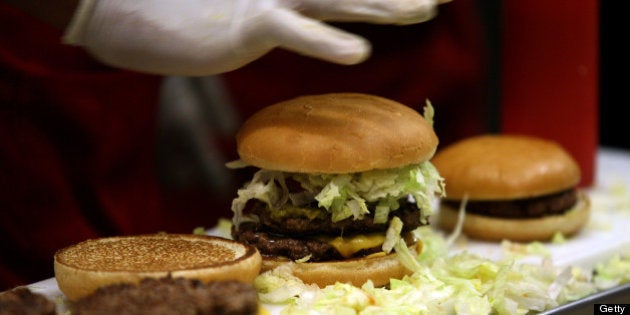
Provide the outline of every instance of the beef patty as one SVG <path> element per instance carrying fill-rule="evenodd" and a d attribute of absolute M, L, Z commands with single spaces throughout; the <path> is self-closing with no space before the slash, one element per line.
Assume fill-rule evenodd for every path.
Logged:
<path fill-rule="evenodd" d="M 335 247 L 319 237 L 324 236 L 336 237 L 379 232 L 384 232 L 388 229 L 390 220 L 395 216 L 400 218 L 403 223 L 403 232 L 407 232 L 420 226 L 420 211 L 413 203 L 401 202 L 401 206 L 398 210 L 390 212 L 387 223 L 374 223 L 373 211 L 361 220 L 346 219 L 336 222 L 332 222 L 330 217 L 310 219 L 305 217 L 293 217 L 278 219 L 273 218 L 263 202 L 253 202 L 249 210 L 260 218 L 260 222 L 245 222 L 240 225 L 238 230 L 234 227 L 231 234 L 235 240 L 250 244 L 256 247 L 263 256 L 282 256 L 294 260 L 301 259 L 310 255 L 309 260 L 313 262 L 344 259 Z M 381 246 L 362 250 L 354 254 L 353 257 L 360 257 L 381 251 Z"/>
<path fill-rule="evenodd" d="M 420 220 L 420 212 L 414 203 L 402 202 L 399 209 L 390 212 L 387 222 L 383 223 L 374 223 L 374 211 L 367 215 L 362 220 L 356 220 L 349 218 L 336 222 L 332 222 L 329 213 L 315 218 L 310 218 L 298 216 L 286 217 L 279 219 L 273 219 L 271 212 L 264 203 L 258 201 L 251 203 L 251 212 L 259 217 L 260 223 L 265 231 L 276 234 L 282 234 L 294 236 L 317 235 L 325 235 L 338 236 L 343 233 L 347 235 L 352 234 L 363 233 L 361 234 L 384 231 L 389 227 L 389 221 L 395 216 L 399 217 L 403 223 L 405 230 L 411 230 L 421 225 Z M 321 212 L 326 212 L 322 208 Z"/>
<path fill-rule="evenodd" d="M 120 315 L 132 314 L 171 315 L 203 314 L 207 315 L 230 314 L 257 314 L 258 310 L 257 292 L 251 284 L 232 280 L 215 281 L 205 284 L 196 280 L 166 277 L 159 279 L 148 278 L 141 281 L 138 285 L 128 284 L 118 284 L 99 288 L 96 292 L 81 299 L 71 305 L 71 310 L 73 315 L 113 314 Z"/>
<path fill-rule="evenodd" d="M 510 200 L 484 201 L 468 201 L 466 207 L 466 212 L 471 213 L 488 216 L 517 219 L 518 218 L 536 218 L 551 215 L 559 215 L 571 209 L 576 203 L 578 199 L 577 190 L 572 188 L 564 191 L 539 197 Z M 442 201 L 446 205 L 458 210 L 461 201 L 457 200 Z"/>

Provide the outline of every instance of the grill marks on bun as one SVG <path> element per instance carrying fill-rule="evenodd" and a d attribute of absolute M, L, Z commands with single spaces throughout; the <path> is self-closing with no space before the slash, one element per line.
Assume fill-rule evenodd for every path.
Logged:
<path fill-rule="evenodd" d="M 466 217 L 462 231 L 470 237 L 489 240 L 499 240 L 506 239 L 518 241 L 548 240 L 556 233 L 570 235 L 578 232 L 588 220 L 590 209 L 589 199 L 577 188 L 580 178 L 580 170 L 578 164 L 568 152 L 558 144 L 552 141 L 530 136 L 501 134 L 503 135 L 482 135 L 468 138 L 455 143 L 439 151 L 432 161 L 446 181 L 446 197 L 441 201 L 437 225 L 450 231 L 456 224 L 457 212 L 462 199 L 467 198 Z"/>
<path fill-rule="evenodd" d="M 203 235 L 181 234 L 150 234 L 146 235 L 123 236 L 88 240 L 59 250 L 54 257 L 55 276 L 60 289 L 71 301 L 91 293 L 102 286 L 119 283 L 136 283 L 145 278 L 160 278 L 168 276 L 195 279 L 204 282 L 215 280 L 236 280 L 251 283 L 261 269 L 262 258 L 255 248 L 231 240 Z"/>

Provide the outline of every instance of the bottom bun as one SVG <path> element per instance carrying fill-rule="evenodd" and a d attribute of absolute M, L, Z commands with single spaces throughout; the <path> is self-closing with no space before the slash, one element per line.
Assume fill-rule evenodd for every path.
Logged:
<path fill-rule="evenodd" d="M 549 240 L 557 233 L 561 233 L 567 237 L 578 232 L 586 223 L 590 216 L 590 202 L 588 198 L 583 192 L 578 193 L 578 202 L 572 209 L 560 215 L 551 215 L 538 218 L 516 219 L 512 219 L 486 216 L 472 213 L 466 213 L 462 229 L 463 233 L 472 238 L 495 241 L 506 240 L 527 242 L 528 241 L 545 241 Z M 442 204 L 440 207 L 436 224 L 441 228 L 450 231 L 457 225 L 459 210 Z"/>
<path fill-rule="evenodd" d="M 287 266 L 291 270 L 293 275 L 301 279 L 305 283 L 318 285 L 320 288 L 337 283 L 348 283 L 353 285 L 359 287 L 369 280 L 371 280 L 375 287 L 381 287 L 389 284 L 391 279 L 400 279 L 412 272 L 401 264 L 398 259 L 396 253 L 385 255 L 376 254 L 366 257 L 336 261 L 318 262 L 294 262 L 287 259 L 263 257 L 262 271 L 270 270 L 282 266 Z M 415 246 L 409 248 L 413 254 L 416 254 Z"/>
<path fill-rule="evenodd" d="M 145 278 L 180 277 L 199 280 L 206 283 L 215 280 L 236 280 L 251 283 L 260 272 L 262 257 L 254 247 L 223 238 L 189 234 L 152 234 L 144 235 L 113 237 L 89 240 L 58 250 L 54 257 L 54 267 L 55 277 L 60 289 L 70 301 L 74 301 L 92 293 L 101 287 L 122 283 L 138 283 Z"/>

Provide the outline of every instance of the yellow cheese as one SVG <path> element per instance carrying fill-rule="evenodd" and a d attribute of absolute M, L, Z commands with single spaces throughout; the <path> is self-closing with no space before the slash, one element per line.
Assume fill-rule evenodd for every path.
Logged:
<path fill-rule="evenodd" d="M 382 245 L 385 239 L 385 235 L 381 233 L 374 233 L 376 234 L 362 235 L 358 235 L 350 237 L 341 237 L 341 236 L 330 239 L 326 239 L 325 241 L 332 246 L 336 248 L 341 255 L 345 258 L 351 257 L 355 253 L 361 250 L 376 247 Z"/>

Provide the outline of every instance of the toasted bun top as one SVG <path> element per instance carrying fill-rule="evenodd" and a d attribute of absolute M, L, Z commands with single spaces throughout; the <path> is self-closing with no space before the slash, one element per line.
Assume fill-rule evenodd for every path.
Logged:
<path fill-rule="evenodd" d="M 95 291 L 99 287 L 119 283 L 137 283 L 144 278 L 158 278 L 168 276 L 195 279 L 205 282 L 213 280 L 238 280 L 250 283 L 260 272 L 262 257 L 255 248 L 235 241 L 217 237 L 187 234 L 151 234 L 103 238 L 89 240 L 58 250 L 54 257 L 55 276 L 60 289 L 71 301 Z"/>
<path fill-rule="evenodd" d="M 347 173 L 378 169 L 394 168 L 425 161 L 432 157 L 438 144 L 438 139 L 432 127 L 416 110 L 391 100 L 376 96 L 356 93 L 333 93 L 329 94 L 303 96 L 275 104 L 265 108 L 250 117 L 241 128 L 236 136 L 238 153 L 241 159 L 251 165 L 261 168 L 291 172 L 316 173 Z"/>
<path fill-rule="evenodd" d="M 501 200 L 533 197 L 561 191 L 576 186 L 580 179 L 580 168 L 571 155 L 558 144 L 552 141 L 534 137 L 519 135 L 483 135 L 464 139 L 438 151 L 432 161 L 446 182 L 446 199 L 462 199 L 466 194 L 470 200 Z"/>

